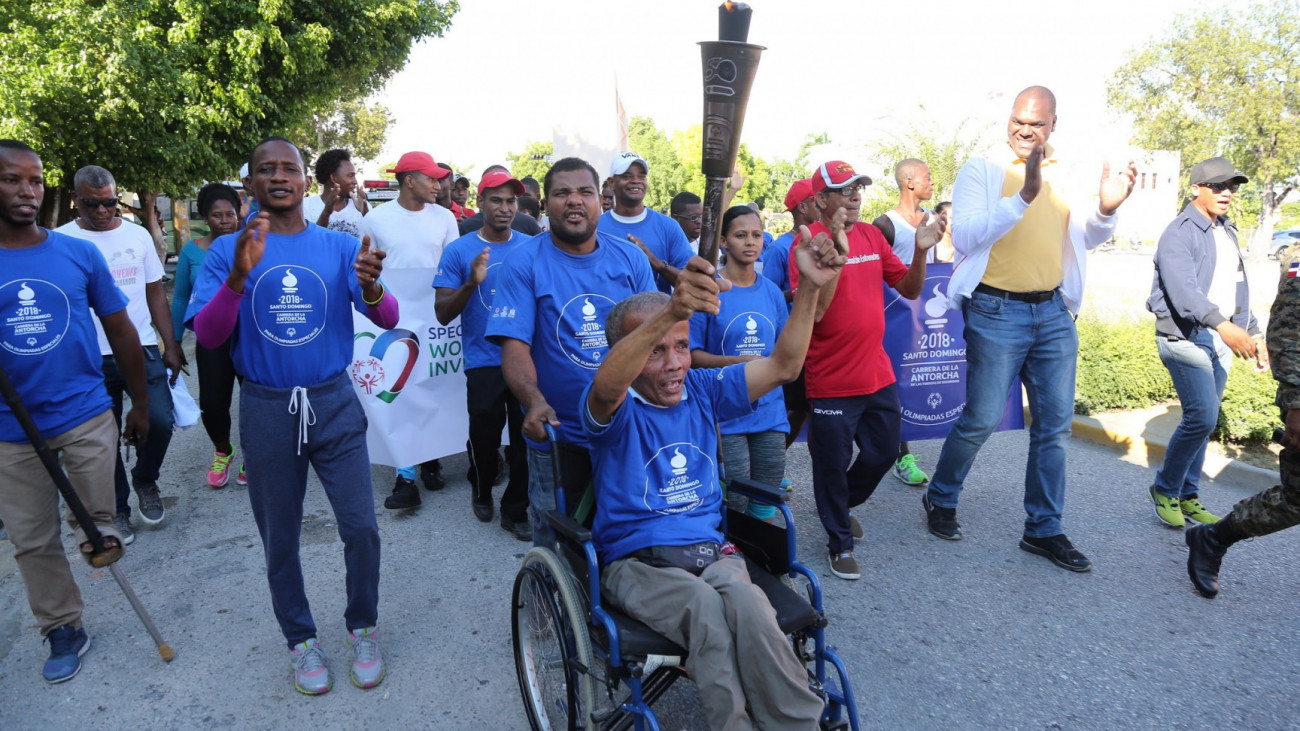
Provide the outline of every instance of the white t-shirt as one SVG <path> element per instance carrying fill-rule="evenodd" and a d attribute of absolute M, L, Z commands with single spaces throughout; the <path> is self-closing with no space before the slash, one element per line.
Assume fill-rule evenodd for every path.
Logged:
<path fill-rule="evenodd" d="M 348 234 L 360 240 L 362 238 L 361 225 L 363 217 L 350 197 L 344 208 L 330 214 L 328 229 Z M 324 204 L 320 196 L 311 196 L 303 199 L 303 210 L 305 221 L 316 224 L 324 208 Z"/>
<path fill-rule="evenodd" d="M 124 221 L 110 231 L 92 231 L 80 228 L 75 219 L 56 230 L 60 233 L 91 242 L 104 256 L 117 286 L 129 300 L 126 313 L 138 332 L 142 346 L 158 345 L 158 341 L 149 310 L 146 295 L 146 284 L 160 281 L 165 271 L 155 250 L 152 236 L 144 227 Z M 111 355 L 112 351 L 99 319 L 92 316 L 102 355 Z"/>
<path fill-rule="evenodd" d="M 361 234 L 371 236 L 371 247 L 388 253 L 382 264 L 386 268 L 436 268 L 446 245 L 460 237 L 455 216 L 447 209 L 435 204 L 425 204 L 420 211 L 408 211 L 395 200 L 374 207 L 361 221 Z"/>
<path fill-rule="evenodd" d="M 1206 295 L 1210 302 L 1216 306 L 1223 317 L 1230 319 L 1237 313 L 1237 287 L 1244 277 L 1239 258 L 1239 250 L 1223 226 L 1217 224 L 1213 229 L 1216 253 L 1216 262 L 1209 289 Z"/>

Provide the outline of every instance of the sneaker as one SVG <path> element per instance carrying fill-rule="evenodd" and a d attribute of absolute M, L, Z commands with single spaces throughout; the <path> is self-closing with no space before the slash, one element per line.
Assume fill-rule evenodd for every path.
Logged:
<path fill-rule="evenodd" d="M 220 451 L 214 453 L 209 471 L 207 476 L 207 480 L 210 487 L 215 488 L 222 488 L 228 483 L 230 476 L 228 470 L 231 458 L 230 454 L 221 453 Z"/>
<path fill-rule="evenodd" d="M 956 509 L 937 506 L 933 505 L 927 492 L 923 497 L 922 501 L 926 516 L 928 530 L 935 536 L 947 540 L 955 541 L 963 538 L 960 525 L 956 519 Z"/>
<path fill-rule="evenodd" d="M 1149 487 L 1149 498 L 1152 503 L 1155 514 L 1159 521 L 1165 525 L 1174 528 L 1183 528 L 1185 523 L 1178 498 L 1168 497 L 1158 493 L 1154 484 Z"/>
<path fill-rule="evenodd" d="M 84 629 L 76 629 L 69 625 L 63 625 L 48 632 L 45 638 L 51 649 L 50 656 L 43 666 L 42 675 L 46 683 L 55 684 L 65 682 L 76 676 L 81 668 L 81 656 L 85 654 L 90 646 L 90 640 Z"/>
<path fill-rule="evenodd" d="M 487 500 L 472 499 L 472 507 L 475 517 L 481 522 L 487 523 L 492 520 L 494 513 L 494 509 L 492 501 L 489 496 Z"/>
<path fill-rule="evenodd" d="M 1091 562 L 1086 556 L 1076 549 L 1064 534 L 1042 538 L 1023 536 L 1019 543 L 1021 549 L 1031 553 L 1045 557 L 1061 568 L 1076 572 L 1088 572 L 1091 567 Z"/>
<path fill-rule="evenodd" d="M 851 551 L 845 551 L 838 553 L 829 555 L 830 568 L 833 575 L 839 578 L 847 580 L 856 580 L 860 578 L 860 572 L 859 567 Z"/>
<path fill-rule="evenodd" d="M 136 538 L 130 522 L 129 516 L 120 513 L 114 516 L 113 523 L 121 537 L 123 546 L 132 544 Z"/>
<path fill-rule="evenodd" d="M 532 541 L 532 529 L 531 524 L 527 518 L 520 520 L 514 520 L 510 518 L 502 511 L 500 518 L 500 525 L 502 529 L 512 534 L 517 540 L 524 541 Z"/>
<path fill-rule="evenodd" d="M 445 480 L 442 473 L 441 465 L 439 460 L 433 460 L 420 465 L 420 478 L 424 485 L 425 489 L 432 491 L 437 491 L 442 490 L 445 486 Z"/>
<path fill-rule="evenodd" d="M 851 534 L 854 539 L 862 539 L 864 536 L 864 532 L 859 522 L 855 516 L 851 515 L 849 521 Z"/>
<path fill-rule="evenodd" d="M 781 490 L 788 492 L 792 492 L 794 486 L 791 480 L 785 477 L 783 477 L 779 486 Z"/>
<path fill-rule="evenodd" d="M 238 474 L 236 478 L 236 482 L 238 486 L 248 486 L 248 481 L 245 469 L 245 466 L 241 464 Z"/>
<path fill-rule="evenodd" d="M 897 460 L 893 469 L 894 476 L 905 484 L 912 486 L 921 486 L 927 483 L 930 478 L 916 464 L 916 457 L 912 454 L 906 454 Z"/>
<path fill-rule="evenodd" d="M 384 502 L 385 508 L 392 510 L 417 508 L 422 502 L 416 482 L 398 475 L 392 494 Z"/>
<path fill-rule="evenodd" d="M 1179 500 L 1180 512 L 1185 518 L 1201 524 L 1211 524 L 1219 522 L 1220 517 L 1208 511 L 1200 501 L 1195 497 Z"/>
<path fill-rule="evenodd" d="M 333 684 L 326 663 L 325 655 L 316 638 L 311 638 L 291 648 L 291 666 L 294 672 L 294 687 L 298 692 L 309 695 L 319 695 L 328 692 Z"/>
<path fill-rule="evenodd" d="M 353 659 L 350 676 L 353 684 L 360 688 L 372 688 L 381 683 L 385 676 L 386 671 L 383 662 L 377 637 L 377 630 L 374 626 L 348 633 L 347 642 L 353 653 Z"/>
<path fill-rule="evenodd" d="M 136 486 L 137 499 L 140 516 L 147 524 L 156 525 L 163 520 L 165 513 L 164 507 L 156 483 L 148 483 Z"/>

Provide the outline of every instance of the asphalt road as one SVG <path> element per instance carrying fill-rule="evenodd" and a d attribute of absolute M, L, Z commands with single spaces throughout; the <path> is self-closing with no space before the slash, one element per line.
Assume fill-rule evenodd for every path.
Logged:
<path fill-rule="evenodd" d="M 1096 564 L 1091 574 L 1073 575 L 1018 549 L 1026 433 L 995 434 L 974 466 L 959 514 L 967 538 L 954 544 L 931 537 L 924 528 L 919 491 L 889 478 L 858 514 L 868 534 L 856 549 L 864 578 L 850 583 L 829 576 L 822 531 L 813 511 L 807 450 L 792 448 L 789 463 L 803 560 L 823 577 L 832 640 L 850 665 L 865 728 L 1285 728 L 1300 724 L 1300 566 L 1300 529 L 1237 545 L 1226 558 L 1221 596 L 1210 602 L 1196 595 L 1187 580 L 1181 534 L 1156 524 L 1144 495 L 1153 473 L 1085 441 L 1070 442 L 1067 533 Z M 161 480 L 168 517 L 158 528 L 141 527 L 122 565 L 178 657 L 165 665 L 109 574 L 72 562 L 87 602 L 86 625 L 94 640 L 81 675 L 65 685 L 47 686 L 38 675 L 47 651 L 39 639 L 6 541 L 0 560 L 0 729 L 351 728 L 525 729 L 509 636 L 510 589 L 526 545 L 472 517 L 463 456 L 446 460 L 447 490 L 424 494 L 423 508 L 396 515 L 381 506 L 394 478 L 391 467 L 374 468 L 375 503 L 384 542 L 380 627 L 389 676 L 379 688 L 363 692 L 347 683 L 343 636 L 343 562 L 331 512 L 314 475 L 308 492 L 302 551 L 310 599 L 336 679 L 335 690 L 323 697 L 304 697 L 292 689 L 285 647 L 271 612 L 259 543 L 244 488 L 208 489 L 203 480 L 211 450 L 200 427 L 176 434 Z M 700 729 L 704 726 L 693 687 L 683 681 L 660 704 L 665 729 Z M 1225 510 L 1247 491 L 1220 484 L 1206 487 L 1202 497 L 1211 508 Z M 932 469 L 940 444 L 914 444 L 926 469 Z"/>

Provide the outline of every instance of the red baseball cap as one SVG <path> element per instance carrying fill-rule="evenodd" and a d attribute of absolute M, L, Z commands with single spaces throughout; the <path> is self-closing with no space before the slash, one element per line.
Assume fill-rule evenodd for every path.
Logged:
<path fill-rule="evenodd" d="M 513 191 L 518 195 L 523 195 L 527 192 L 522 182 L 514 178 L 507 172 L 500 170 L 493 170 L 483 176 L 479 183 L 477 191 L 479 196 L 483 195 L 485 190 L 503 186 L 510 185 Z"/>
<path fill-rule="evenodd" d="M 848 186 L 860 181 L 868 185 L 872 184 L 871 178 L 866 175 L 856 173 L 851 165 L 842 161 L 829 161 L 818 166 L 811 179 L 813 193 L 818 193 L 828 188 L 836 189 Z"/>
<path fill-rule="evenodd" d="M 387 171 L 388 173 L 420 172 L 434 179 L 441 179 L 452 174 L 452 171 L 438 166 L 430 154 L 424 152 L 414 151 L 403 154 L 395 166 Z"/>
<path fill-rule="evenodd" d="M 797 205 L 813 195 L 813 185 L 811 179 L 801 179 L 792 184 L 784 199 L 784 204 L 787 212 L 792 212 Z"/>

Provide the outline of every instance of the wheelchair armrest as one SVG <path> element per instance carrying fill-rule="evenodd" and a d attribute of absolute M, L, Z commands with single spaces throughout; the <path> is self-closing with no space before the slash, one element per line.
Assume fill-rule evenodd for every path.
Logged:
<path fill-rule="evenodd" d="M 734 490 L 749 498 L 774 505 L 787 502 L 789 493 L 768 485 L 746 478 L 739 478 L 728 481 L 727 490 Z"/>
<path fill-rule="evenodd" d="M 567 539 L 579 543 L 585 543 L 592 540 L 591 531 L 583 526 L 571 517 L 555 510 L 545 512 L 545 519 L 558 533 Z"/>

